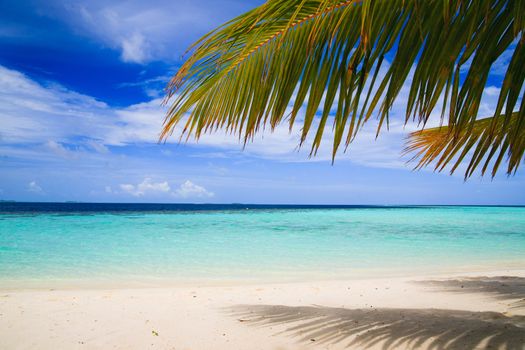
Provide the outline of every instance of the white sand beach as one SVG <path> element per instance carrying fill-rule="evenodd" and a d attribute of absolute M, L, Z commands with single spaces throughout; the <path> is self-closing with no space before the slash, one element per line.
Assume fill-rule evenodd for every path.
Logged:
<path fill-rule="evenodd" d="M 0 294 L 0 349 L 287 349 L 521 349 L 525 348 L 525 271 L 496 271 L 498 272 L 440 276 L 290 283 L 199 286 L 169 286 L 138 288 L 84 288 L 3 290 Z"/>

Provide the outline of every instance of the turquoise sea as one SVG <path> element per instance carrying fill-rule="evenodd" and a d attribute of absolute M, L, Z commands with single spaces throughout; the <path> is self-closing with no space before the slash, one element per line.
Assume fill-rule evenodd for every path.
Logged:
<path fill-rule="evenodd" d="M 87 281 L 106 283 L 180 283 L 196 281 L 262 280 L 281 281 L 301 280 L 307 278 L 330 279 L 367 276 L 418 275 L 434 272 L 439 273 L 458 272 L 474 269 L 481 271 L 512 269 L 525 269 L 525 207 L 363 207 L 209 206 L 180 206 L 109 205 L 41 204 L 25 205 L 0 203 L 0 287 L 8 287 L 23 283 L 45 286 L 57 283 L 79 283 Z"/>

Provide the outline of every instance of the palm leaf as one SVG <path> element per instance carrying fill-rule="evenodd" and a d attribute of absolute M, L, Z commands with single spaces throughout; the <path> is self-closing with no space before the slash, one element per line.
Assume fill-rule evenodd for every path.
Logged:
<path fill-rule="evenodd" d="M 516 171 L 525 152 L 525 131 L 521 129 L 521 134 L 516 135 L 517 125 L 521 120 L 518 113 L 513 113 L 509 121 L 505 115 L 477 120 L 467 129 L 457 132 L 452 128 L 445 126 L 423 130 L 411 133 L 405 152 L 417 152 L 413 159 L 419 159 L 416 169 L 424 167 L 434 162 L 434 170 L 442 171 L 450 162 L 452 166 L 450 172 L 454 173 L 466 158 L 470 158 L 464 174 L 466 178 L 470 177 L 478 166 L 483 164 L 481 171 L 482 176 L 492 164 L 492 176 L 494 176 L 505 155 L 509 156 L 508 161 L 507 173 L 510 174 Z"/>
<path fill-rule="evenodd" d="M 389 112 L 405 83 L 411 84 L 406 104 L 405 121 L 415 119 L 424 127 L 436 107 L 448 118 L 448 132 L 458 135 L 473 129 L 492 64 L 507 50 L 513 50 L 513 56 L 503 80 L 494 117 L 515 128 L 505 138 L 514 142 L 523 137 L 524 123 L 523 87 L 525 77 L 524 18 L 523 12 L 525 0 L 338 0 L 270 0 L 265 4 L 234 19 L 206 35 L 190 48 L 191 54 L 168 85 L 166 103 L 172 103 L 167 113 L 161 139 L 168 137 L 180 121 L 186 119 L 182 136 L 199 138 L 203 133 L 223 129 L 237 135 L 245 144 L 266 124 L 273 128 L 285 120 L 290 126 L 301 125 L 301 145 L 312 132 L 312 154 L 319 148 L 327 124 L 333 123 L 332 157 L 334 158 L 341 144 L 349 145 L 364 123 L 374 116 L 378 119 L 378 133 L 388 121 Z M 443 104 L 437 106 L 439 99 L 444 96 Z M 517 117 L 512 116 L 517 107 Z M 298 114 L 304 106 L 304 114 Z"/>

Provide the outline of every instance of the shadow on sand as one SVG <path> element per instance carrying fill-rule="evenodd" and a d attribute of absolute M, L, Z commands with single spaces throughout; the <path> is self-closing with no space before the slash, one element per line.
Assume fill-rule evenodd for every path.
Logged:
<path fill-rule="evenodd" d="M 266 327 L 278 326 L 278 333 L 294 337 L 301 342 L 328 346 L 333 345 L 363 349 L 374 347 L 381 349 L 417 349 L 421 348 L 465 350 L 474 349 L 496 349 L 521 350 L 525 348 L 525 316 L 513 316 L 509 317 L 497 312 L 473 312 L 457 310 L 423 309 L 391 309 L 387 308 L 369 309 L 349 309 L 318 306 L 306 307 L 294 307 L 275 305 L 238 305 L 226 310 L 240 321 L 253 326 Z"/>
<path fill-rule="evenodd" d="M 485 277 L 463 278 L 443 280 L 435 280 L 419 281 L 414 283 L 433 287 L 437 290 L 458 293 L 483 293 L 500 300 L 510 300 L 509 309 L 516 309 L 525 308 L 525 278 L 521 277 L 505 276 L 498 276 L 494 277 Z"/>

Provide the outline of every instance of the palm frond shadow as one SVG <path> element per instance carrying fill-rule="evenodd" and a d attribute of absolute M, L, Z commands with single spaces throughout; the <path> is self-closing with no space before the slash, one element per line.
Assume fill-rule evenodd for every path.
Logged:
<path fill-rule="evenodd" d="M 226 310 L 240 321 L 253 326 L 263 327 L 280 326 L 279 334 L 291 336 L 303 343 L 334 345 L 359 349 L 367 349 L 375 346 L 382 349 L 418 349 L 424 347 L 430 349 L 438 349 L 465 350 L 482 348 L 493 349 L 521 350 L 525 349 L 525 316 L 515 316 L 509 317 L 497 312 L 474 312 L 458 310 L 424 309 L 399 309 L 391 308 L 357 309 L 335 308 L 320 306 L 308 306 L 294 307 L 278 305 L 238 305 Z"/>
<path fill-rule="evenodd" d="M 482 293 L 500 300 L 507 300 L 512 301 L 508 304 L 510 309 L 518 309 L 525 308 L 525 278 L 513 276 L 496 276 L 492 277 L 468 277 L 455 279 L 418 281 L 414 283 L 433 287 L 438 290 L 456 293 Z"/>

